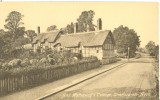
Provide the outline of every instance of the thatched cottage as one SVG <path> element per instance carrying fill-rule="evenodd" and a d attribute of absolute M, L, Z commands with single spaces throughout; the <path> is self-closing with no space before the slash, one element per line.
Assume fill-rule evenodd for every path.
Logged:
<path fill-rule="evenodd" d="M 114 46 L 115 44 L 113 36 L 111 31 L 109 30 L 101 30 L 102 28 L 102 23 L 101 19 L 98 19 L 97 24 L 97 31 L 91 31 L 87 32 L 77 33 L 77 26 L 75 23 L 74 32 L 75 33 L 71 34 L 61 35 L 63 34 L 62 31 L 57 31 L 48 33 L 44 33 L 40 34 L 35 38 L 33 42 L 34 46 L 34 50 L 35 52 L 38 46 L 42 47 L 41 52 L 42 50 L 43 52 L 43 48 L 47 47 L 48 48 L 60 50 L 68 50 L 75 53 L 81 53 L 83 57 L 96 56 L 99 60 L 103 60 L 103 63 L 109 63 L 114 61 L 115 54 L 114 53 Z"/>

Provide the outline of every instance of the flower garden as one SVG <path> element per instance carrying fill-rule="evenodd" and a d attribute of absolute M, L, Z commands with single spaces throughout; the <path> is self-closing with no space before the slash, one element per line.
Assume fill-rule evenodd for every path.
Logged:
<path fill-rule="evenodd" d="M 34 53 L 29 51 L 25 51 L 16 58 L 15 59 L 11 59 L 3 60 L 1 58 L 0 65 L 0 95 L 2 95 L 7 94 L 12 92 L 29 88 L 40 85 L 45 83 L 52 82 L 59 79 L 75 74 L 88 70 L 99 67 L 100 66 L 100 62 L 97 58 L 92 56 L 87 58 L 81 58 L 83 57 L 79 54 L 69 53 L 71 52 L 65 51 L 58 52 L 56 51 L 47 51 L 43 53 Z"/>

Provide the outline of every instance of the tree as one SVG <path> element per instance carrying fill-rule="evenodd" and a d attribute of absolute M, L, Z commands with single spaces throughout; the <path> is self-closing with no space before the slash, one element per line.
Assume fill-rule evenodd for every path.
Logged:
<path fill-rule="evenodd" d="M 14 50 L 15 49 L 18 47 L 22 47 L 20 46 L 30 43 L 30 40 L 28 38 L 21 36 L 20 36 L 13 42 L 12 46 Z"/>
<path fill-rule="evenodd" d="M 83 11 L 77 20 L 78 24 L 78 27 L 77 32 L 82 32 L 91 31 L 95 31 L 95 27 L 94 29 L 95 25 L 93 24 L 93 20 L 95 13 L 95 12 L 91 10 L 87 11 Z M 68 23 L 67 25 L 64 29 L 63 27 L 63 31 L 66 33 L 70 33 L 68 34 L 73 33 L 74 33 L 74 25 L 72 21 L 69 25 Z"/>
<path fill-rule="evenodd" d="M 19 12 L 15 11 L 11 11 L 13 12 L 10 12 L 5 21 L 7 23 L 4 26 L 7 30 L 8 31 L 0 30 L 0 45 L 1 47 L 0 52 L 0 56 L 3 58 L 10 58 L 15 56 L 12 56 L 13 52 L 11 52 L 17 50 L 17 48 L 21 48 L 22 46 L 23 45 L 29 43 L 30 43 L 29 39 L 25 38 L 24 35 L 26 31 L 25 32 L 25 27 L 21 26 L 21 25 L 25 24 L 22 21 L 23 15 Z"/>
<path fill-rule="evenodd" d="M 37 36 L 37 35 L 34 30 L 27 30 L 26 33 L 27 36 L 31 42 L 32 42 L 35 36 Z"/>
<path fill-rule="evenodd" d="M 69 34 L 74 32 L 74 25 L 72 21 L 70 25 L 69 23 L 66 28 L 67 33 L 69 33 Z"/>
<path fill-rule="evenodd" d="M 21 22 L 21 21 L 23 17 L 23 16 L 20 12 L 14 11 L 12 11 L 12 13 L 11 11 L 7 17 L 8 18 L 4 21 L 7 23 L 3 26 L 7 29 L 8 29 L 8 30 L 11 34 L 12 35 L 12 39 L 16 39 L 19 35 L 23 35 L 24 33 L 23 29 L 24 31 L 24 27 L 19 27 L 25 23 Z"/>
<path fill-rule="evenodd" d="M 12 43 L 11 45 L 12 42 L 10 33 L 5 31 L 2 29 L 0 31 L 0 48 L 1 46 L 0 51 L 0 56 L 1 58 L 6 57 L 7 57 L 7 56 L 9 53 L 11 49 L 10 50 Z"/>
<path fill-rule="evenodd" d="M 46 31 L 52 31 L 57 30 L 57 26 L 56 25 L 52 25 L 46 29 L 48 30 Z"/>
<path fill-rule="evenodd" d="M 155 56 L 158 61 L 159 61 L 159 46 L 158 44 L 155 48 Z"/>
<path fill-rule="evenodd" d="M 149 41 L 146 46 L 145 46 L 149 54 L 153 56 L 155 55 L 155 51 L 156 45 L 155 47 L 155 42 L 151 41 Z"/>
<path fill-rule="evenodd" d="M 66 28 L 61 28 L 60 31 L 62 31 L 62 35 L 67 34 L 67 28 L 65 27 Z"/>
<path fill-rule="evenodd" d="M 127 55 L 128 47 L 130 48 L 130 52 L 128 53 L 130 53 L 130 57 L 136 56 L 135 55 L 135 53 L 137 49 L 138 46 L 139 48 L 140 42 L 139 37 L 137 34 L 133 29 L 129 29 L 128 27 L 125 27 L 123 25 L 119 26 L 120 27 L 114 29 L 113 34 L 115 40 L 117 52 L 120 53 L 126 53 Z"/>
<path fill-rule="evenodd" d="M 139 52 L 144 53 L 145 53 L 145 49 L 141 47 L 139 47 L 138 50 Z"/>
<path fill-rule="evenodd" d="M 94 24 L 93 26 L 93 20 L 95 13 L 94 11 L 90 10 L 88 11 L 83 11 L 77 20 L 78 22 L 78 31 L 81 32 L 86 32 L 87 30 L 91 31 L 95 31 L 94 25 L 95 26 Z"/>

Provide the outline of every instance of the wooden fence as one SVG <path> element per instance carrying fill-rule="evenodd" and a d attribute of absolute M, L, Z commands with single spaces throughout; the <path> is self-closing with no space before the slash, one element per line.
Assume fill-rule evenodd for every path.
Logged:
<path fill-rule="evenodd" d="M 44 84 L 45 83 L 52 82 L 58 79 L 60 79 L 71 75 L 85 71 L 91 69 L 95 68 L 100 66 L 100 62 L 98 61 L 94 61 L 90 62 L 86 62 L 74 64 L 67 66 L 68 65 L 45 70 L 38 73 L 26 74 L 15 75 L 11 76 L 11 75 L 1 78 L 0 79 L 0 95 L 4 95 L 13 92 L 25 89 L 40 85 Z"/>

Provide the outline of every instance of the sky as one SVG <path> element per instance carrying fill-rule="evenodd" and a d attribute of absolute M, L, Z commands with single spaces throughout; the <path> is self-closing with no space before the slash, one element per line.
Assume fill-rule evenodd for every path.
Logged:
<path fill-rule="evenodd" d="M 20 12 L 24 16 L 22 20 L 24 23 L 23 27 L 24 26 L 27 30 L 31 29 L 36 31 L 37 33 L 37 26 L 41 26 L 41 32 L 45 32 L 47 28 L 48 27 L 52 25 L 56 25 L 59 29 L 66 26 L 66 25 L 71 23 L 71 22 L 75 23 L 82 11 L 86 11 L 93 10 L 95 13 L 94 19 L 93 23 L 96 25 L 98 17 L 102 19 L 102 28 L 105 30 L 110 30 L 113 32 L 114 29 L 121 25 L 129 27 L 130 29 L 134 29 L 140 37 L 141 43 L 141 47 L 143 47 L 150 41 L 154 41 L 157 45 L 158 43 L 158 32 L 159 34 L 158 25 L 158 14 L 158 2 L 1 2 L 0 5 L 0 29 L 4 29 L 5 20 L 10 12 L 12 11 L 16 11 Z"/>

